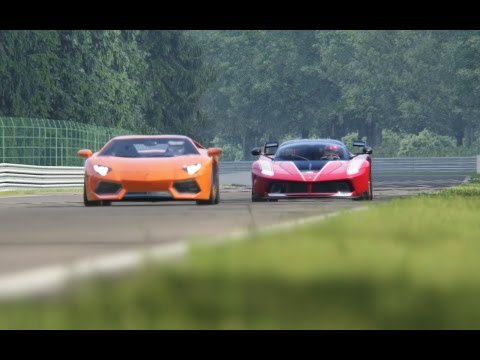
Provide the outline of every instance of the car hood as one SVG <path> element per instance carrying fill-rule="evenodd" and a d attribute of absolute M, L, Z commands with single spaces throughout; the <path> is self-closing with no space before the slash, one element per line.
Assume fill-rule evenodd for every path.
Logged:
<path fill-rule="evenodd" d="M 109 167 L 115 171 L 127 172 L 146 171 L 154 171 L 163 169 L 166 170 L 176 170 L 180 169 L 185 165 L 190 165 L 199 163 L 205 165 L 208 163 L 210 158 L 200 155 L 184 155 L 186 156 L 166 157 L 132 158 L 107 156 L 95 156 L 89 159 L 90 164 L 95 164 Z"/>
<path fill-rule="evenodd" d="M 287 173 L 291 175 L 306 174 L 310 173 L 313 174 L 317 174 L 320 172 L 324 174 L 332 173 L 332 172 L 340 170 L 348 166 L 348 161 L 334 160 L 336 161 L 313 161 L 309 162 L 305 161 L 277 161 L 272 163 L 274 173 L 278 174 Z"/>

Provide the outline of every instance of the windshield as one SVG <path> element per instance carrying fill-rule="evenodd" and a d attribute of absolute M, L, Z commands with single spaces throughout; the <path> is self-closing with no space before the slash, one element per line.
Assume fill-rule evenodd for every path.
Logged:
<path fill-rule="evenodd" d="M 170 138 L 140 138 L 136 139 L 123 139 L 113 140 L 102 152 L 99 156 L 105 156 L 128 157 L 134 158 L 157 157 L 171 157 L 187 155 L 198 155 L 199 153 L 193 144 L 188 139 Z"/>
<path fill-rule="evenodd" d="M 349 160 L 349 154 L 345 147 L 336 144 L 326 143 L 293 143 L 280 147 L 275 156 L 275 161 L 297 161 L 302 160 L 306 161 L 329 160 Z"/>

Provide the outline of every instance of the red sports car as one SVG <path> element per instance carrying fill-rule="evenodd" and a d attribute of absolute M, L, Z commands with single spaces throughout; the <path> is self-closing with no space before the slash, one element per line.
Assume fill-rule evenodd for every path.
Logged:
<path fill-rule="evenodd" d="M 337 140 L 327 139 L 306 140 L 308 139 L 287 141 L 279 146 L 276 142 L 267 143 L 262 147 L 252 149 L 252 155 L 260 156 L 252 165 L 252 201 L 278 201 L 278 199 L 303 198 L 348 198 L 356 200 L 373 200 L 371 160 L 372 149 L 361 141 L 355 141 L 353 146 L 362 147 L 361 153 L 351 154 L 343 142 Z"/>

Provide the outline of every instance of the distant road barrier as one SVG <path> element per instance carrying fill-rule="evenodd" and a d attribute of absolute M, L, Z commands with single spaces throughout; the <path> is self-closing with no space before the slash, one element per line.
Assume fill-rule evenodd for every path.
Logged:
<path fill-rule="evenodd" d="M 429 157 L 407 158 L 373 158 L 373 165 L 372 169 L 374 174 L 403 173 L 407 174 L 430 173 L 438 173 L 466 175 L 477 173 L 479 172 L 478 164 L 480 160 L 480 156 L 471 156 L 469 157 Z"/>
<path fill-rule="evenodd" d="M 40 188 L 77 187 L 83 186 L 84 167 L 39 166 L 18 164 L 0 163 L 0 188 Z"/>
<path fill-rule="evenodd" d="M 445 157 L 399 158 L 372 158 L 372 166 L 373 174 L 386 174 L 403 173 L 407 174 L 432 173 L 461 174 L 459 175 L 467 174 L 480 173 L 480 156 L 472 156 L 470 157 Z M 229 173 L 243 171 L 250 171 L 252 161 L 240 161 L 236 162 L 220 162 L 220 173 Z"/>
<path fill-rule="evenodd" d="M 43 166 L 0 163 L 0 188 L 34 188 L 77 187 L 83 186 L 84 167 L 56 166 Z M 414 174 L 427 174 L 431 173 L 440 174 L 440 173 L 466 175 L 480 173 L 480 154 L 479 156 L 463 157 L 442 157 L 420 158 L 373 158 L 373 175 L 403 174 L 405 175 Z M 225 174 L 239 172 L 250 171 L 252 163 L 252 161 L 220 162 L 220 173 Z"/>

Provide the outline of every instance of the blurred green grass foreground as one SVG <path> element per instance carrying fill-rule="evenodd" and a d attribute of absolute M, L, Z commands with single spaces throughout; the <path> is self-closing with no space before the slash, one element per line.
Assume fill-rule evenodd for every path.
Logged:
<path fill-rule="evenodd" d="M 218 246 L 194 245 L 181 263 L 150 264 L 132 274 L 116 278 L 96 278 L 64 295 L 48 299 L 0 303 L 0 328 L 7 329 L 271 329 L 480 329 L 480 179 L 474 177 L 471 182 L 436 194 L 415 196 L 372 205 L 367 211 L 346 212 L 326 220 L 280 232 L 254 235 L 245 241 L 231 242 Z"/>

